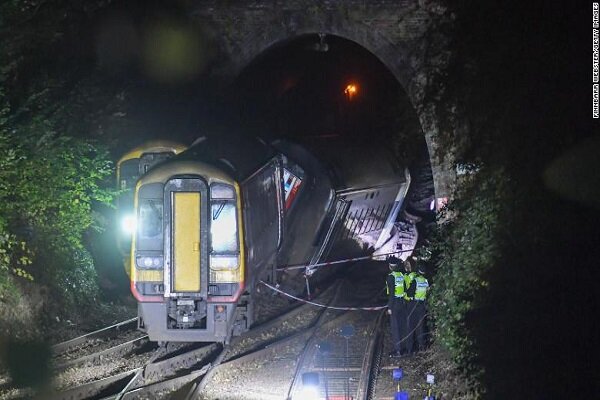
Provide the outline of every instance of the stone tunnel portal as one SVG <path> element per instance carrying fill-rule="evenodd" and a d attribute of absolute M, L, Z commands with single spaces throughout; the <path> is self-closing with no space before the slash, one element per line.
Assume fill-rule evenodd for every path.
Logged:
<path fill-rule="evenodd" d="M 296 140 L 318 140 L 337 139 L 336 143 L 370 141 L 376 140 L 388 144 L 411 170 L 412 186 L 406 205 L 408 211 L 428 221 L 433 220 L 434 185 L 428 147 L 416 113 L 404 89 L 394 74 L 374 55 L 356 42 L 334 35 L 313 33 L 302 35 L 276 43 L 261 53 L 242 70 L 235 81 L 236 105 L 243 126 L 259 136 L 268 139 L 284 136 Z"/>

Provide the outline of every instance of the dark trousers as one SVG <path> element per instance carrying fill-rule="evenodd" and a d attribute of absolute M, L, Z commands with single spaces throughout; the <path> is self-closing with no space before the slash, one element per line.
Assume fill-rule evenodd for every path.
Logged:
<path fill-rule="evenodd" d="M 425 301 L 419 301 L 413 300 L 408 303 L 407 319 L 408 325 L 408 332 L 411 332 L 406 344 L 409 351 L 413 350 L 415 339 L 419 348 L 424 348 L 426 340 L 426 329 L 425 316 L 426 312 Z"/>
<path fill-rule="evenodd" d="M 408 332 L 407 316 L 406 312 L 407 304 L 405 300 L 400 298 L 395 298 L 392 305 L 391 325 L 392 337 L 394 350 L 401 352 L 406 348 L 404 340 Z"/>

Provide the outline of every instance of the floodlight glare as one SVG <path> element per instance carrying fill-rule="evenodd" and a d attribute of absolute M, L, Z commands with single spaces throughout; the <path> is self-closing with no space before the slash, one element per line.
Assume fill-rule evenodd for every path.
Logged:
<path fill-rule="evenodd" d="M 122 230 L 126 233 L 131 234 L 135 231 L 136 227 L 136 220 L 135 216 L 131 215 L 127 215 L 122 218 L 121 222 L 121 226 Z"/>
<path fill-rule="evenodd" d="M 318 388 L 314 386 L 307 386 L 302 388 L 297 399 L 298 400 L 320 400 Z"/>
<path fill-rule="evenodd" d="M 312 372 L 302 373 L 302 388 L 299 394 L 298 400 L 320 400 L 319 391 L 319 377 L 318 373 Z"/>

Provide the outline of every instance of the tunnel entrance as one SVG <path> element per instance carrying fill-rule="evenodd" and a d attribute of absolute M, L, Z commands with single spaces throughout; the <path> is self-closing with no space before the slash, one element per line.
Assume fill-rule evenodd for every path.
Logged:
<path fill-rule="evenodd" d="M 410 192 L 404 207 L 408 212 L 426 223 L 434 221 L 434 190 L 429 151 L 417 116 L 405 91 L 391 71 L 377 57 L 362 46 L 353 41 L 333 35 L 315 33 L 303 35 L 277 43 L 264 51 L 242 70 L 234 83 L 235 103 L 243 130 L 268 140 L 284 137 L 300 142 L 333 140 L 337 145 L 377 142 L 385 142 L 410 169 L 412 179 Z"/>
<path fill-rule="evenodd" d="M 360 139 L 367 132 L 381 140 L 391 139 L 389 126 L 392 108 L 401 96 L 406 97 L 396 79 L 378 59 L 358 44 L 336 36 L 315 34 L 301 36 L 275 45 L 265 51 L 241 72 L 236 83 L 239 95 L 240 115 L 245 124 L 261 135 L 270 135 L 276 132 L 297 139 L 318 136 L 342 136 L 348 139 Z"/>
<path fill-rule="evenodd" d="M 397 254 L 404 259 L 411 255 L 408 249 L 418 248 L 429 225 L 435 222 L 434 185 L 428 147 L 416 113 L 405 90 L 390 70 L 379 58 L 358 43 L 339 36 L 314 33 L 303 35 L 279 42 L 265 50 L 241 71 L 234 83 L 234 104 L 242 131 L 260 137 L 269 142 L 283 137 L 303 145 L 328 147 L 329 154 L 337 148 L 354 146 L 365 149 L 364 153 L 357 153 L 356 165 L 360 165 L 360 157 L 369 157 L 366 148 L 375 143 L 393 151 L 402 165 L 408 167 L 410 174 L 410 186 L 389 237 L 394 238 L 382 245 L 381 238 L 387 235 L 382 233 L 377 240 L 371 242 L 362 235 L 354 235 L 357 224 L 347 223 L 349 218 L 368 209 L 352 212 L 352 204 L 341 219 L 347 230 L 340 235 L 353 239 L 338 245 L 326 258 L 330 261 L 367 254 L 374 250 L 376 255 L 401 250 L 406 252 Z M 273 279 L 293 290 L 300 291 L 305 281 L 285 271 Z M 336 273 L 317 269 L 316 278 L 307 280 L 306 289 L 325 284 Z M 372 279 L 383 282 L 389 269 L 382 263 L 369 263 Z M 341 268 L 345 274 L 350 274 L 354 269 Z M 370 171 L 377 182 L 377 174 L 384 171 Z"/>

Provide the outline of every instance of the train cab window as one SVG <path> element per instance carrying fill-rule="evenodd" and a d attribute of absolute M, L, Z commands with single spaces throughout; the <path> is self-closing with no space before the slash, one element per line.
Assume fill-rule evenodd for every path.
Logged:
<path fill-rule="evenodd" d="M 119 167 L 120 171 L 119 182 L 119 189 L 123 190 L 128 189 L 132 189 L 135 185 L 136 182 L 139 177 L 139 159 L 131 159 L 121 163 Z"/>
<path fill-rule="evenodd" d="M 238 258 L 239 248 L 236 203 L 235 192 L 233 186 L 218 183 L 211 185 L 211 218 L 210 222 L 211 244 L 211 268 L 215 270 L 231 269 L 236 269 L 239 263 Z"/>
<path fill-rule="evenodd" d="M 222 184 L 213 184 L 211 187 L 211 199 L 222 199 L 235 200 L 235 195 L 234 188 L 230 185 Z"/>
<path fill-rule="evenodd" d="M 237 228 L 235 203 L 233 202 L 222 200 L 212 201 L 211 208 L 211 212 L 212 216 L 211 225 L 212 250 L 217 253 L 232 252 L 238 252 L 237 233 Z"/>
<path fill-rule="evenodd" d="M 151 153 L 146 153 L 142 154 L 139 160 L 139 174 L 143 175 L 155 166 L 160 163 L 172 157 L 176 154 L 173 152 L 153 152 Z"/>
<path fill-rule="evenodd" d="M 282 154 L 281 158 L 283 166 L 283 180 L 284 210 L 287 211 L 292 207 L 296 199 L 305 176 L 304 170 L 297 164 Z"/>
<path fill-rule="evenodd" d="M 283 168 L 283 180 L 285 200 L 285 209 L 288 210 L 293 203 L 302 182 L 302 179 L 286 168 Z"/>
<path fill-rule="evenodd" d="M 163 206 L 161 200 L 145 199 L 141 201 L 139 209 L 139 229 L 138 233 L 141 239 L 154 239 L 160 236 L 162 232 L 163 222 L 162 224 Z"/>

